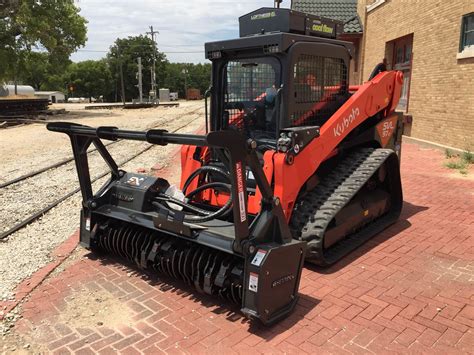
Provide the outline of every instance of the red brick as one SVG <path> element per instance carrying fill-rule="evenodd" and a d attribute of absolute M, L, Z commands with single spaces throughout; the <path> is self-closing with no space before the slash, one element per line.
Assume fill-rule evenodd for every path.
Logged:
<path fill-rule="evenodd" d="M 302 343 L 308 340 L 308 338 L 309 338 L 315 334 L 315 332 L 311 330 L 306 328 L 302 328 L 294 333 L 288 338 L 287 337 L 286 341 L 293 345 L 297 346 Z"/>
<path fill-rule="evenodd" d="M 418 314 L 422 317 L 433 320 L 432 319 L 438 314 L 438 307 L 436 307 L 432 305 L 428 305 Z"/>
<path fill-rule="evenodd" d="M 426 346 L 431 347 L 439 338 L 439 337 L 443 334 L 439 332 L 430 328 L 428 328 L 418 337 L 417 341 Z"/>
<path fill-rule="evenodd" d="M 117 333 L 113 333 L 112 335 L 106 337 L 99 340 L 95 342 L 90 345 L 92 349 L 96 350 L 96 351 L 101 349 L 122 339 L 123 339 L 123 336 Z"/>
<path fill-rule="evenodd" d="M 327 342 L 328 340 L 336 334 L 336 332 L 328 329 L 327 328 L 323 328 L 317 333 L 308 339 L 308 341 L 315 345 L 320 346 Z"/>
<path fill-rule="evenodd" d="M 349 320 L 351 320 L 361 312 L 365 309 L 363 308 L 355 305 L 351 305 L 350 307 L 341 312 L 340 316 Z"/>
<path fill-rule="evenodd" d="M 433 320 L 436 322 L 446 325 L 448 327 L 453 328 L 461 332 L 466 332 L 469 328 L 463 324 L 451 320 L 443 317 L 439 315 L 437 315 Z"/>
<path fill-rule="evenodd" d="M 447 330 L 447 326 L 443 324 L 424 318 L 424 317 L 417 316 L 412 320 L 417 323 L 429 328 L 437 331 L 441 333 L 442 333 Z"/>
<path fill-rule="evenodd" d="M 394 340 L 400 344 L 406 347 L 408 347 L 417 339 L 420 334 L 420 333 L 409 328 L 407 328 Z"/>
<path fill-rule="evenodd" d="M 400 312 L 399 315 L 400 316 L 407 319 L 411 319 L 420 312 L 423 308 L 415 306 L 416 305 L 410 304 Z"/>
<path fill-rule="evenodd" d="M 448 329 L 445 333 L 441 335 L 441 336 L 438 340 L 437 344 L 445 345 L 449 346 L 453 346 L 460 340 L 463 335 L 463 333 L 454 329 Z"/>
<path fill-rule="evenodd" d="M 474 306 L 467 305 L 461 310 L 459 315 L 463 316 L 464 317 L 469 319 L 474 320 Z"/>
<path fill-rule="evenodd" d="M 142 340 L 139 341 L 134 344 L 134 347 L 139 350 L 142 351 L 153 346 L 163 340 L 166 336 L 161 333 L 155 333 L 155 334 L 147 336 Z"/>
<path fill-rule="evenodd" d="M 142 338 L 143 340 L 143 335 L 136 333 L 113 344 L 112 345 L 113 348 L 119 350 L 120 350 L 141 340 Z"/>
<path fill-rule="evenodd" d="M 379 333 L 369 329 L 365 329 L 365 330 L 353 339 L 353 342 L 360 346 L 365 347 L 372 342 L 372 340 L 376 338 L 379 334 Z"/>
<path fill-rule="evenodd" d="M 370 320 L 372 319 L 383 310 L 383 308 L 379 306 L 372 304 L 371 304 L 359 314 L 359 316 L 367 319 Z"/>
<path fill-rule="evenodd" d="M 134 348 L 133 346 L 130 346 L 120 351 L 120 354 L 127 355 L 141 355 L 141 352 Z"/>
<path fill-rule="evenodd" d="M 399 307 L 391 304 L 389 304 L 379 315 L 382 317 L 386 318 L 391 320 L 392 319 L 403 309 Z"/>
<path fill-rule="evenodd" d="M 54 350 L 70 343 L 75 341 L 79 337 L 74 333 L 60 339 L 49 344 L 48 347 L 50 350 Z"/>
<path fill-rule="evenodd" d="M 322 316 L 328 319 L 332 319 L 333 318 L 337 315 L 344 311 L 344 308 L 341 307 L 336 305 L 334 305 L 325 310 L 321 313 Z"/>
<path fill-rule="evenodd" d="M 94 342 L 101 338 L 100 334 L 94 333 L 84 337 L 73 343 L 68 345 L 68 349 L 69 348 L 74 351 L 84 346 Z"/>
<path fill-rule="evenodd" d="M 84 348 L 82 348 L 74 352 L 77 355 L 92 355 L 96 354 L 95 352 L 88 347 Z"/>
<path fill-rule="evenodd" d="M 388 306 L 388 303 L 385 302 L 378 299 L 365 294 L 360 297 L 359 298 L 364 301 L 371 304 L 375 305 L 381 308 L 384 308 Z"/>

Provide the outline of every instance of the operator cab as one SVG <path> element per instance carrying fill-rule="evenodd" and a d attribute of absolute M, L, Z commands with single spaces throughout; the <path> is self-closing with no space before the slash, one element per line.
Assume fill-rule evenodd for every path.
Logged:
<path fill-rule="evenodd" d="M 348 69 L 353 47 L 351 43 L 334 39 L 342 30 L 342 22 L 306 14 L 288 9 L 272 8 L 262 8 L 239 18 L 240 28 L 240 38 L 236 39 L 209 43 L 205 45 L 206 57 L 212 61 L 211 112 L 210 130 L 239 130 L 248 137 L 256 141 L 260 151 L 270 149 L 277 149 L 277 142 L 286 128 L 322 126 L 348 98 Z"/>

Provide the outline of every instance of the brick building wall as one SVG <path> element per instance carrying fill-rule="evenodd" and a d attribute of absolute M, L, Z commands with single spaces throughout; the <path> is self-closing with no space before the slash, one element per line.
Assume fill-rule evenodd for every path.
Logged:
<path fill-rule="evenodd" d="M 456 59 L 459 48 L 462 15 L 474 12 L 474 0 L 388 0 L 366 14 L 366 5 L 374 3 L 374 0 L 358 0 L 358 10 L 364 29 L 364 35 L 360 57 L 362 62 L 361 77 L 365 81 L 375 65 L 386 57 L 390 68 L 393 64 L 393 46 L 389 43 L 396 39 L 413 34 L 413 44 L 411 77 L 407 115 L 411 115 L 414 119 L 408 132 L 411 136 L 462 149 L 474 150 L 474 58 Z"/>

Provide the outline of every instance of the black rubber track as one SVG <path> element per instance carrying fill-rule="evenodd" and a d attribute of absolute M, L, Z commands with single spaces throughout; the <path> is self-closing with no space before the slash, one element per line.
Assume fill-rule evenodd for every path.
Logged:
<path fill-rule="evenodd" d="M 400 214 L 403 200 L 401 186 L 399 164 L 398 158 L 393 150 L 385 149 L 361 148 L 346 157 L 311 191 L 298 201 L 293 212 L 290 224 L 294 237 L 308 242 L 306 261 L 322 266 L 328 266 L 336 262 L 397 220 Z M 383 163 L 387 165 L 387 178 L 389 179 L 390 193 L 392 197 L 390 211 L 382 216 L 371 222 L 357 232 L 347 236 L 336 244 L 327 249 L 324 248 L 324 235 L 331 221 L 344 206 L 351 200 Z"/>

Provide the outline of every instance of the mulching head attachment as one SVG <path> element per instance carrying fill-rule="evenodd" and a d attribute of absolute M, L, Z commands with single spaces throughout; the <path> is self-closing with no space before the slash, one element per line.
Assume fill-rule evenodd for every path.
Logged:
<path fill-rule="evenodd" d="M 180 280 L 202 293 L 220 297 L 238 305 L 246 316 L 260 320 L 265 324 L 271 324 L 288 315 L 297 302 L 298 288 L 304 259 L 306 243 L 293 240 L 278 199 L 274 197 L 254 149 L 254 142 L 246 140 L 240 133 L 233 131 L 216 131 L 203 136 L 168 133 L 162 130 L 150 130 L 145 132 L 120 130 L 114 127 L 103 127 L 95 128 L 69 123 L 49 123 L 48 130 L 65 133 L 70 137 L 77 168 L 83 200 L 81 219 L 80 241 L 85 248 L 100 249 L 135 263 L 138 267 Z M 202 165 L 194 176 L 217 173 L 229 180 L 208 182 L 206 188 L 218 188 L 227 190 L 230 201 L 220 208 L 195 203 L 192 197 L 204 189 L 187 192 L 187 198 L 181 199 L 172 194 L 168 182 L 162 178 L 130 173 L 120 170 L 100 139 L 112 140 L 127 139 L 146 141 L 152 144 L 165 145 L 171 143 L 207 147 L 219 152 L 225 162 L 224 168 L 210 167 Z M 87 157 L 87 149 L 92 143 L 111 169 L 110 179 L 93 195 Z M 247 211 L 247 189 L 245 180 L 247 169 L 251 170 L 262 196 L 260 213 L 250 216 Z"/>

